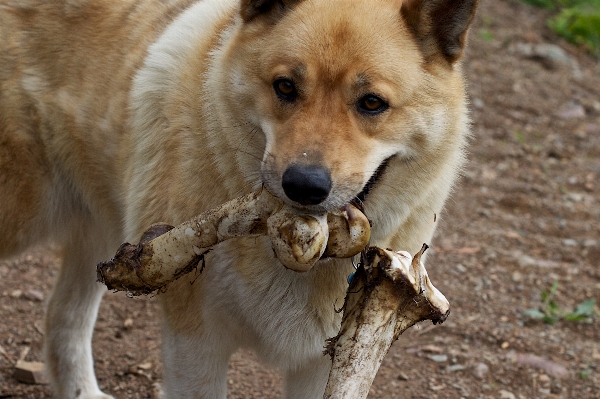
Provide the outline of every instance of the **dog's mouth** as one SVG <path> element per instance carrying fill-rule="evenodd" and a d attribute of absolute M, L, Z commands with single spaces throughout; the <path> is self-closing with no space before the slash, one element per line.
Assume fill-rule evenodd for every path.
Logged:
<path fill-rule="evenodd" d="M 363 205 L 367 198 L 369 194 L 384 174 L 393 156 L 391 156 L 384 160 L 379 166 L 367 182 L 360 193 L 357 194 L 355 198 L 350 203 L 362 211 L 363 211 Z"/>
<path fill-rule="evenodd" d="M 394 155 L 392 155 L 384 160 L 377 168 L 365 184 L 360 192 L 348 202 L 352 205 L 364 212 L 364 203 L 371 192 L 381 179 L 386 171 L 389 164 Z M 317 212 L 331 211 L 333 209 L 338 209 L 339 205 L 332 209 L 333 205 L 324 206 L 324 204 L 304 205 L 289 199 L 285 194 L 278 192 L 278 190 L 272 190 L 266 179 L 263 178 L 263 187 L 270 191 L 273 195 L 281 198 L 294 208 L 298 209 L 299 211 L 312 213 Z"/>

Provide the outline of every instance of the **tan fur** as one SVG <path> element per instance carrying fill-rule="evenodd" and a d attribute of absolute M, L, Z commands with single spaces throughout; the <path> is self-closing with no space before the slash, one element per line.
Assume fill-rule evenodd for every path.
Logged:
<path fill-rule="evenodd" d="M 0 226 L 0 255 L 11 255 L 49 237 L 65 247 L 63 265 L 46 314 L 46 357 L 56 398 L 106 398 L 95 382 L 90 344 L 97 308 L 104 289 L 95 282 L 94 264 L 111 256 L 122 241 L 137 241 L 144 228 L 158 221 L 175 224 L 261 185 L 290 203 L 282 186 L 282 175 L 292 163 L 324 166 L 332 178 L 332 190 L 321 204 L 305 206 L 306 211 L 335 209 L 354 199 L 385 159 L 389 164 L 368 195 L 363 208 L 373 223 L 372 244 L 416 252 L 423 242 L 430 242 L 439 214 L 461 164 L 469 125 L 459 59 L 477 0 L 424 0 L 285 0 L 218 0 L 30 1 L 0 0 Z M 225 242 L 208 255 L 206 269 L 193 285 L 184 277 L 159 296 L 164 312 L 165 391 L 168 398 L 225 398 L 228 356 L 240 347 L 250 347 L 286 373 L 288 399 L 321 397 L 330 363 L 320 354 L 325 339 L 336 334 L 341 317 L 333 310 L 342 303 L 351 266 L 348 260 L 322 260 L 311 272 L 300 274 L 287 270 L 277 262 L 267 240 L 252 238 Z M 367 94 L 378 94 L 390 107 L 376 116 L 358 112 L 357 103 Z M 299 96 L 292 102 L 283 101 L 274 93 L 273 82 L 283 77 L 294 80 Z"/>

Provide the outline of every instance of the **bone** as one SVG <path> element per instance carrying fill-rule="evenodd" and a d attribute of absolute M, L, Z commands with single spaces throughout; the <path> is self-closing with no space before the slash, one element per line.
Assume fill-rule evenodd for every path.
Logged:
<path fill-rule="evenodd" d="M 344 313 L 340 333 L 328 341 L 325 352 L 332 357 L 332 366 L 323 399 L 362 399 L 367 397 L 370 388 L 383 359 L 394 341 L 407 329 L 418 322 L 431 319 L 434 324 L 441 323 L 446 319 L 449 313 L 449 304 L 445 297 L 432 285 L 420 258 L 428 246 L 424 245 L 420 252 L 413 257 L 406 252 L 395 252 L 371 246 L 362 256 L 362 264 L 352 278 L 343 309 Z"/>
<path fill-rule="evenodd" d="M 175 227 L 164 224 L 153 225 L 145 232 L 137 245 L 126 243 L 121 245 L 114 258 L 97 266 L 98 281 L 117 291 L 127 291 L 129 295 L 148 294 L 161 289 L 174 280 L 204 265 L 204 257 L 216 244 L 232 238 L 269 235 L 277 259 L 287 268 L 300 272 L 309 271 L 321 257 L 350 257 L 358 253 L 368 244 L 370 236 L 369 220 L 361 212 L 350 204 L 338 211 L 327 214 L 305 214 L 291 207 L 265 190 L 261 189 L 228 202 L 212 210 L 203 213 Z"/>

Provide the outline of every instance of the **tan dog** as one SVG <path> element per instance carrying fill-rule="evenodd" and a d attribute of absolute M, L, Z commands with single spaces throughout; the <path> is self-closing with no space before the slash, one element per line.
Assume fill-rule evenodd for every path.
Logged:
<path fill-rule="evenodd" d="M 373 223 L 372 244 L 416 252 L 423 242 L 430 242 L 439 214 L 461 164 L 469 124 L 459 60 L 477 0 L 63 0 L 0 0 L 0 255 L 11 255 L 49 237 L 65 247 L 63 265 L 48 307 L 46 322 L 46 358 L 56 398 L 110 398 L 99 390 L 93 371 L 91 337 L 99 303 L 105 288 L 96 282 L 95 264 L 111 257 L 123 241 L 137 242 L 143 229 L 158 221 L 174 224 L 262 185 L 289 203 L 307 210 L 335 209 L 349 202 L 364 201 L 364 210 Z M 159 296 L 164 312 L 164 387 L 168 398 L 225 398 L 228 357 L 239 347 L 250 347 L 286 373 L 287 398 L 316 399 L 323 393 L 331 361 L 321 353 L 326 339 L 337 334 L 341 317 L 333 309 L 343 300 L 351 267 L 349 260 L 324 260 L 304 275 L 286 269 L 275 259 L 267 239 L 239 239 L 222 244 L 207 257 L 207 268 L 193 286 L 183 277 Z"/>

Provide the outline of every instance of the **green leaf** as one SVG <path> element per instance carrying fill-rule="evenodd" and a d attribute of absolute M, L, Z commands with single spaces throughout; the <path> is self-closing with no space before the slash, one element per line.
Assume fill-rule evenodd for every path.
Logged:
<path fill-rule="evenodd" d="M 589 299 L 581 303 L 574 309 L 573 314 L 580 315 L 588 317 L 593 317 L 595 313 L 595 309 L 596 301 L 595 299 Z"/>
<path fill-rule="evenodd" d="M 546 316 L 545 313 L 544 313 L 537 309 L 528 309 L 523 312 L 525 316 L 526 316 L 537 319 L 542 319 Z"/>
<path fill-rule="evenodd" d="M 565 320 L 572 321 L 590 321 L 595 315 L 595 306 L 596 302 L 595 299 L 588 299 L 580 304 L 570 313 L 566 313 L 564 316 Z"/>

